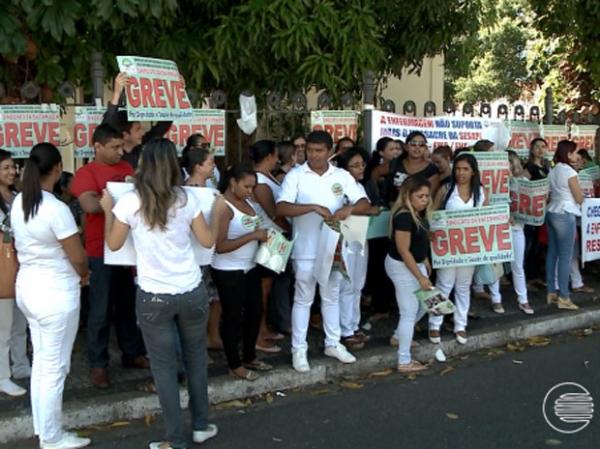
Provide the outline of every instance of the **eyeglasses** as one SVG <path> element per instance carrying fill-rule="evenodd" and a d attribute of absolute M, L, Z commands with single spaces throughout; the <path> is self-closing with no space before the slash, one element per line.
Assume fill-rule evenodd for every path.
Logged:
<path fill-rule="evenodd" d="M 410 146 L 417 147 L 427 147 L 427 143 L 423 141 L 410 141 L 412 142 L 408 142 L 409 147 Z"/>
<path fill-rule="evenodd" d="M 357 163 L 350 165 L 348 165 L 348 168 L 352 169 L 356 169 L 365 168 L 367 164 L 364 162 L 360 162 L 362 163 Z"/>
<path fill-rule="evenodd" d="M 198 145 L 194 145 L 193 148 L 200 149 L 209 150 L 210 148 L 210 142 L 205 142 Z"/>

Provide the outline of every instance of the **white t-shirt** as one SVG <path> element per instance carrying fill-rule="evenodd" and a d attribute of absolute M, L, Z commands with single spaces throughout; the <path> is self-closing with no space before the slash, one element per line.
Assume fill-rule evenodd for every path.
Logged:
<path fill-rule="evenodd" d="M 128 225 L 131 229 L 134 246 L 137 254 L 137 262 L 138 282 L 141 289 L 147 292 L 158 294 L 180 294 L 191 291 L 199 285 L 202 279 L 201 271 L 196 262 L 190 240 L 194 237 L 191 227 L 192 221 L 201 214 L 201 206 L 195 197 L 182 191 L 175 205 L 170 210 L 166 229 L 162 231 L 158 226 L 152 229 L 148 226 L 139 210 L 142 203 L 137 192 L 130 192 L 126 194 L 118 201 L 113 210 L 114 215 L 119 221 Z"/>
<path fill-rule="evenodd" d="M 302 204 L 316 204 L 328 208 L 333 214 L 347 203 L 354 204 L 366 196 L 363 190 L 359 189 L 355 180 L 347 171 L 330 164 L 327 170 L 322 176 L 314 172 L 307 162 L 302 165 L 291 170 L 284 179 L 280 195 L 277 202 L 282 202 Z M 296 241 L 293 250 L 292 257 L 297 260 L 313 260 L 317 258 L 320 231 L 320 227 L 323 220 L 321 216 L 313 212 L 293 218 L 294 237 Z"/>
<path fill-rule="evenodd" d="M 476 205 L 474 203 L 474 195 L 472 195 L 467 202 L 464 202 L 460 195 L 458 190 L 458 186 L 455 186 L 450 196 L 447 201 L 445 206 L 445 210 L 456 210 L 467 209 L 475 207 L 481 207 L 485 200 L 485 193 L 483 188 L 481 186 L 480 188 L 478 201 Z"/>
<path fill-rule="evenodd" d="M 570 178 L 577 177 L 577 173 L 570 165 L 563 163 L 558 163 L 550 172 L 548 176 L 550 188 L 550 200 L 546 211 L 559 214 L 570 213 L 580 217 L 581 211 L 574 198 L 568 183 Z"/>
<path fill-rule="evenodd" d="M 39 283 L 41 289 L 45 286 L 69 289 L 78 288 L 80 278 L 67 256 L 59 241 L 78 234 L 78 229 L 72 214 L 67 205 L 48 192 L 42 190 L 42 201 L 35 216 L 25 223 L 22 201 L 22 194 L 17 195 L 11 208 L 11 227 L 14 233 L 15 245 L 20 265 L 18 277 L 33 279 Z"/>

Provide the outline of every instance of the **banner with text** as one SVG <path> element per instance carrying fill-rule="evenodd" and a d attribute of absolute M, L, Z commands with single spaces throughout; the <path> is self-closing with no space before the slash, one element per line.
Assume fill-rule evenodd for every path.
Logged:
<path fill-rule="evenodd" d="M 589 198 L 584 200 L 582 206 L 581 229 L 581 259 L 582 263 L 589 261 L 600 259 L 600 198 Z"/>
<path fill-rule="evenodd" d="M 12 152 L 14 158 L 27 158 L 31 149 L 36 143 L 49 142 L 58 147 L 60 143 L 60 113 L 59 106 L 55 104 L 44 104 L 40 105 L 0 105 L 0 147 Z"/>
<path fill-rule="evenodd" d="M 508 203 L 510 199 L 509 194 L 509 187 L 510 167 L 507 153 L 503 151 L 496 151 L 492 152 L 476 152 L 470 153 L 477 159 L 482 185 L 484 188 L 486 197 L 488 200 L 489 204 Z"/>
<path fill-rule="evenodd" d="M 568 130 L 565 125 L 551 125 L 541 124 L 541 131 L 542 137 L 546 140 L 548 147 L 546 155 L 546 159 L 553 159 L 556 148 L 558 142 L 562 140 L 569 139 L 569 135 Z"/>
<path fill-rule="evenodd" d="M 311 131 L 318 130 L 325 130 L 331 135 L 335 144 L 343 137 L 350 137 L 353 141 L 357 142 L 357 134 L 359 113 L 357 111 L 345 110 L 321 110 L 317 111 L 311 111 L 310 124 Z"/>
<path fill-rule="evenodd" d="M 75 158 L 95 158 L 95 152 L 92 140 L 93 134 L 96 128 L 102 121 L 105 108 L 94 106 L 75 106 L 73 141 L 74 151 Z"/>
<path fill-rule="evenodd" d="M 577 143 L 579 149 L 587 149 L 589 153 L 592 157 L 595 153 L 596 149 L 596 140 L 595 138 L 598 127 L 598 125 L 572 125 L 571 130 L 571 140 Z"/>
<path fill-rule="evenodd" d="M 192 106 L 187 95 L 184 82 L 174 61 L 134 56 L 117 56 L 119 70 L 126 73 L 130 76 L 129 83 L 126 87 L 127 105 L 127 112 L 129 121 L 169 121 L 192 117 Z"/>
<path fill-rule="evenodd" d="M 482 139 L 487 139 L 495 143 L 496 147 L 504 149 L 508 145 L 509 137 L 509 131 L 503 120 L 497 119 L 448 116 L 422 117 L 407 116 L 376 110 L 372 111 L 371 140 L 373 148 L 380 137 L 388 137 L 405 140 L 409 133 L 413 131 L 420 131 L 426 136 L 430 149 L 443 145 L 448 145 L 453 149 L 469 146 Z"/>
<path fill-rule="evenodd" d="M 509 222 L 510 213 L 508 204 L 461 210 L 442 210 L 433 212 L 430 220 L 432 259 L 433 268 L 441 268 L 507 262 L 513 260 L 512 234 Z"/>
<path fill-rule="evenodd" d="M 516 221 L 522 224 L 536 226 L 540 226 L 544 224 L 546 206 L 549 189 L 549 182 L 547 178 L 534 181 L 524 178 L 512 178 L 510 181 L 511 213 Z"/>
<path fill-rule="evenodd" d="M 532 140 L 541 136 L 541 128 L 539 122 L 513 120 L 509 120 L 505 122 L 509 129 L 510 135 L 510 139 L 508 149 L 516 152 L 522 159 L 527 159 L 529 155 L 529 147 Z"/>
<path fill-rule="evenodd" d="M 225 110 L 215 109 L 193 109 L 191 117 L 175 121 L 165 136 L 175 143 L 179 152 L 183 149 L 189 136 L 198 133 L 202 134 L 210 143 L 210 147 L 216 156 L 225 156 L 226 133 L 225 114 Z"/>

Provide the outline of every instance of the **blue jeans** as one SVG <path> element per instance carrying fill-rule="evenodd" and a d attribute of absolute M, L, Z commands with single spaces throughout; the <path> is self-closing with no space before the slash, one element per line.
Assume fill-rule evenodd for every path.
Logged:
<path fill-rule="evenodd" d="M 547 212 L 546 217 L 546 221 L 548 232 L 548 246 L 546 262 L 546 277 L 547 289 L 549 293 L 556 293 L 556 267 L 558 263 L 558 274 L 559 296 L 565 299 L 570 298 L 569 285 L 569 279 L 574 246 L 574 242 L 576 234 L 576 218 L 574 214 L 566 213 L 560 214 Z"/>
<path fill-rule="evenodd" d="M 87 346 L 90 368 L 107 368 L 109 363 L 109 355 L 108 350 L 109 340 L 110 318 L 114 319 L 119 347 L 122 352 L 122 361 L 124 365 L 130 364 L 139 356 L 144 354 L 143 343 L 137 326 L 135 312 L 135 287 L 131 268 L 105 265 L 102 258 L 89 257 L 89 265 L 91 270 L 89 296 L 89 305 L 87 319 Z"/>
<path fill-rule="evenodd" d="M 166 440 L 170 442 L 173 448 L 186 448 L 186 439 L 183 433 L 183 422 L 181 414 L 176 347 L 181 345 L 187 378 L 193 430 L 206 430 L 208 426 L 207 356 L 206 341 L 206 327 L 208 316 L 208 297 L 203 283 L 188 293 L 174 295 L 166 294 L 154 294 L 137 289 L 137 314 L 151 364 L 151 370 L 157 390 L 165 424 Z"/>

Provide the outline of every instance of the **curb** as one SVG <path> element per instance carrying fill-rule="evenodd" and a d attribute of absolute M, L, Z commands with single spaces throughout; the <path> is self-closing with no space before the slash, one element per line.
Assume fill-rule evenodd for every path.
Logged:
<path fill-rule="evenodd" d="M 351 376 L 357 377 L 395 365 L 397 361 L 396 351 L 385 346 L 361 351 L 357 363 L 346 365 L 327 359 L 318 359 L 313 362 L 311 371 L 307 373 L 298 373 L 287 367 L 278 368 L 261 376 L 254 382 L 233 379 L 227 375 L 209 379 L 209 401 L 213 404 L 264 394 L 270 392 L 308 386 L 342 377 Z M 443 340 L 441 345 L 447 357 L 451 357 L 489 348 L 501 346 L 509 342 L 537 336 L 550 335 L 587 327 L 600 323 L 600 306 L 589 306 L 582 310 L 535 318 L 495 328 L 472 333 L 466 345 L 460 345 L 452 339 Z M 93 403 L 83 400 L 75 400 L 65 403 L 63 422 L 65 428 L 77 428 L 88 427 L 119 420 L 137 419 L 160 413 L 160 407 L 157 395 L 131 391 L 92 399 Z M 32 417 L 29 412 L 25 415 L 10 416 L 0 420 L 0 444 L 33 437 Z M 414 357 L 419 360 L 430 360 L 438 346 L 425 342 L 413 350 Z M 188 398 L 187 389 L 183 388 L 180 390 L 182 407 L 187 407 Z"/>

